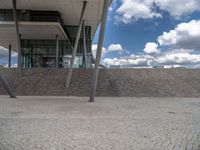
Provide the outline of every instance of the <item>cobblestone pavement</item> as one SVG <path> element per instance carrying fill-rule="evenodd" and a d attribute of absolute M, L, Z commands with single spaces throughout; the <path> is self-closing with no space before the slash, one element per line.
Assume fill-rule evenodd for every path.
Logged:
<path fill-rule="evenodd" d="M 49 150 L 119 150 L 200 150 L 200 99 L 190 98 L 104 98 L 96 98 L 96 103 L 87 103 L 88 98 L 64 97 L 19 97 L 16 99 L 10 99 L 5 96 L 0 96 L 0 150 L 38 150 L 42 149 Z"/>

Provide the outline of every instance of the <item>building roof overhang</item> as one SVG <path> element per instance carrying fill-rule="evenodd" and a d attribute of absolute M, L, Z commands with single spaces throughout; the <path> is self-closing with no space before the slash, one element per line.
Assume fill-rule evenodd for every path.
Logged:
<path fill-rule="evenodd" d="M 68 40 L 68 38 L 62 28 L 60 24 L 56 22 L 19 22 L 19 31 L 21 35 L 21 39 L 28 39 L 41 40 L 43 39 L 54 40 L 56 39 L 56 35 L 58 35 L 60 41 L 61 40 Z M 0 45 L 6 48 L 8 48 L 10 44 L 12 46 L 12 50 L 16 51 L 17 47 L 16 46 L 16 32 L 15 23 L 13 22 L 0 22 Z"/>
<path fill-rule="evenodd" d="M 20 9 L 40 10 L 55 11 L 59 11 L 61 14 L 63 20 L 66 25 L 78 25 L 79 20 L 81 13 L 83 2 L 85 0 L 17 0 L 17 8 Z M 85 25 L 93 27 L 92 28 L 92 36 L 93 36 L 96 30 L 102 15 L 104 0 L 87 0 L 88 3 L 87 3 L 85 15 Z M 0 9 L 12 9 L 12 0 L 0 0 Z M 112 0 L 109 0 L 110 4 Z"/>

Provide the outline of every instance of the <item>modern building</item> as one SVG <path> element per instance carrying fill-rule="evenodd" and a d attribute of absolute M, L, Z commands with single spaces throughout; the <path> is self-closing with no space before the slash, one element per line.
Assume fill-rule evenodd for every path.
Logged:
<path fill-rule="evenodd" d="M 66 81 L 66 87 L 68 87 L 72 73 L 72 68 L 91 68 L 93 59 L 96 65 L 94 71 L 93 81 L 94 85 L 92 89 L 95 91 L 95 85 L 98 75 L 98 71 L 102 44 L 103 42 L 105 26 L 107 16 L 108 8 L 112 0 L 39 0 L 0 0 L 0 45 L 9 49 L 9 53 L 8 64 L 11 65 L 11 50 L 18 52 L 18 67 L 21 71 L 22 68 L 53 67 L 57 68 L 62 67 L 69 68 L 68 75 Z M 95 60 L 92 57 L 91 46 L 93 37 L 99 24 L 101 23 L 99 39 L 99 44 L 97 52 L 97 59 Z"/>
<path fill-rule="evenodd" d="M 69 67 L 71 57 L 76 38 L 76 34 L 78 29 L 81 13 L 83 2 L 82 0 L 16 0 L 17 10 L 17 16 L 19 23 L 19 30 L 21 46 L 21 66 L 24 68 L 49 67 L 55 67 L 58 58 L 58 67 Z M 82 28 L 75 59 L 74 64 L 75 68 L 91 67 L 91 59 L 92 55 L 91 50 L 92 39 L 100 20 L 103 8 L 103 0 L 89 0 L 86 5 L 84 21 Z M 12 0 L 2 0 L 0 3 L 0 45 L 7 48 L 11 48 L 12 50 L 17 51 L 16 35 L 13 11 L 13 7 Z M 84 31 L 85 33 L 86 58 L 84 58 Z M 58 56 L 56 56 L 56 43 L 58 37 Z"/>

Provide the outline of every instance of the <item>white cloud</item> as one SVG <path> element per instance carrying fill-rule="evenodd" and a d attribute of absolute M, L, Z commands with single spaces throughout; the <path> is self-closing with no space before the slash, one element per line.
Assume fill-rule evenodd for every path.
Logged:
<path fill-rule="evenodd" d="M 1 59 L 6 58 L 8 58 L 8 49 L 4 48 L 5 47 L 0 46 L 0 57 Z M 11 55 L 13 56 L 11 57 L 17 57 L 17 53 L 12 51 Z"/>
<path fill-rule="evenodd" d="M 200 1 L 198 0 L 173 0 L 122 0 L 122 4 L 116 11 L 118 15 L 116 17 L 117 21 L 120 21 L 127 24 L 128 23 L 130 23 L 139 19 L 148 19 L 162 17 L 161 13 L 154 9 L 155 7 L 159 7 L 161 10 L 166 11 L 173 17 L 176 19 L 178 19 L 191 13 L 200 10 Z"/>
<path fill-rule="evenodd" d="M 8 57 L 8 50 L 5 48 L 1 46 L 0 47 L 0 58 L 3 58 Z"/>
<path fill-rule="evenodd" d="M 97 48 L 98 45 L 97 44 L 93 44 L 92 47 L 92 53 L 94 57 L 95 58 L 96 58 Z M 104 56 L 107 51 L 106 48 L 102 47 L 102 56 Z"/>
<path fill-rule="evenodd" d="M 5 47 L 0 46 L 0 61 L 1 65 L 5 66 L 3 67 L 8 67 L 8 63 L 7 65 L 8 61 L 8 54 L 9 56 L 8 52 L 9 54 L 8 49 L 4 48 Z M 17 59 L 18 54 L 16 52 L 12 51 L 11 52 L 11 57 L 15 59 L 16 57 Z M 11 66 L 14 67 L 16 66 Z"/>
<path fill-rule="evenodd" d="M 186 68 L 188 65 L 197 66 L 200 62 L 200 54 L 193 54 L 193 51 L 184 49 L 177 49 L 175 50 L 171 50 L 161 53 L 158 55 L 153 55 L 155 56 L 149 55 L 131 55 L 127 57 L 116 58 L 112 59 L 111 58 L 107 58 L 103 60 L 104 64 L 109 67 L 110 66 L 129 67 L 147 67 L 147 68 L 155 66 L 161 66 L 169 68 L 185 66 Z"/>
<path fill-rule="evenodd" d="M 167 69 L 173 68 L 177 68 L 184 67 L 186 68 L 186 66 L 182 65 L 164 65 L 163 67 Z"/>
<path fill-rule="evenodd" d="M 200 7 L 200 1 L 198 0 L 180 0 L 182 1 L 178 0 L 154 0 L 157 5 L 159 6 L 161 10 L 165 10 L 166 11 L 172 16 L 176 18 L 180 18 L 182 16 L 187 15 L 195 11 L 199 11 Z"/>
<path fill-rule="evenodd" d="M 182 23 L 178 25 L 177 26 L 175 29 L 168 32 L 164 32 L 163 35 L 159 36 L 158 39 L 159 44 L 162 46 L 168 45 L 173 46 L 180 47 L 178 48 L 191 49 L 200 50 L 200 41 L 199 43 L 200 37 L 200 20 L 192 20 L 191 22 L 187 23 Z"/>
<path fill-rule="evenodd" d="M 111 12 L 113 11 L 113 7 L 110 6 L 109 9 L 110 13 Z"/>
<path fill-rule="evenodd" d="M 168 52 L 154 59 L 154 60 L 157 64 L 172 65 L 187 65 L 200 63 L 200 55 L 198 54 L 193 54 L 190 52 L 185 51 L 185 52 L 180 50 L 180 52 L 176 51 L 177 52 Z"/>
<path fill-rule="evenodd" d="M 17 68 L 18 66 L 18 64 L 11 64 L 11 68 Z M 8 64 L 3 64 L 4 69 L 5 68 L 8 68 Z"/>
<path fill-rule="evenodd" d="M 156 54 L 160 53 L 160 50 L 158 48 L 158 44 L 152 42 L 148 42 L 145 46 L 144 50 L 143 51 L 148 54 Z"/>
<path fill-rule="evenodd" d="M 110 46 L 109 44 L 108 51 L 112 52 L 113 51 L 123 51 L 123 49 L 121 45 L 119 44 L 111 44 Z"/>
<path fill-rule="evenodd" d="M 102 49 L 102 57 L 104 57 L 106 53 L 113 52 L 122 52 L 124 50 L 122 46 L 119 44 L 110 44 L 107 49 L 104 47 Z M 97 47 L 98 45 L 97 44 L 93 44 L 92 47 L 92 53 L 94 57 L 95 59 L 96 57 Z M 128 53 L 126 50 L 124 51 L 127 53 Z"/>
<path fill-rule="evenodd" d="M 177 40 L 177 34 L 175 30 L 172 30 L 168 32 L 164 32 L 163 35 L 162 35 L 158 37 L 158 41 L 160 45 L 169 45 L 176 44 Z"/>
<path fill-rule="evenodd" d="M 118 19 L 118 21 L 122 21 L 122 22 L 126 23 L 126 24 L 139 19 L 145 19 L 157 17 L 161 17 L 161 14 L 156 12 L 155 12 L 151 9 L 152 3 L 149 3 L 148 0 L 123 0 L 123 2 L 121 6 L 117 9 L 117 13 L 119 14 Z"/>
<path fill-rule="evenodd" d="M 141 67 L 146 66 L 146 67 L 150 65 L 150 56 L 144 55 L 131 55 L 128 57 L 117 58 L 111 59 L 112 58 L 107 58 L 103 60 L 104 64 L 109 67 L 109 66 L 113 66 L 128 67 Z"/>

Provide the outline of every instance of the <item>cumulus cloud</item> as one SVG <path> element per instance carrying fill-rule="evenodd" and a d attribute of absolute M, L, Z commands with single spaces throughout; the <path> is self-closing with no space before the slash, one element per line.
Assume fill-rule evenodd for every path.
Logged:
<path fill-rule="evenodd" d="M 97 48 L 98 45 L 97 44 L 93 44 L 92 47 L 92 53 L 94 57 L 95 58 L 96 58 Z M 103 47 L 102 50 L 102 56 L 104 56 L 107 51 L 106 48 Z"/>
<path fill-rule="evenodd" d="M 158 44 L 152 42 L 148 42 L 145 46 L 144 50 L 143 51 L 147 54 L 156 54 L 160 53 L 160 50 L 158 48 Z"/>
<path fill-rule="evenodd" d="M 108 47 L 108 48 L 103 47 L 102 50 L 102 57 L 104 57 L 106 53 L 113 52 L 119 52 L 126 51 L 124 52 L 128 53 L 128 51 L 123 49 L 123 47 L 119 44 L 110 44 Z M 92 47 L 92 53 L 94 57 L 96 57 L 97 47 L 98 45 L 97 44 L 93 44 Z"/>
<path fill-rule="evenodd" d="M 120 21 L 127 24 L 128 23 L 130 23 L 139 19 L 148 19 L 162 17 L 162 14 L 154 7 L 158 7 L 161 10 L 166 11 L 173 17 L 176 19 L 177 19 L 185 15 L 187 15 L 193 12 L 198 11 L 200 10 L 200 1 L 198 0 L 189 0 L 191 1 L 185 0 L 180 0 L 182 1 L 176 0 L 122 0 L 122 4 L 116 11 L 118 15 L 116 17 L 117 21 Z"/>
<path fill-rule="evenodd" d="M 4 48 L 5 47 L 0 46 L 0 57 L 1 59 L 8 58 L 8 49 Z M 17 53 L 12 51 L 12 54 L 11 52 L 12 57 L 17 57 Z"/>
<path fill-rule="evenodd" d="M 174 51 L 165 53 L 162 55 L 156 58 L 154 58 L 154 60 L 157 64 L 168 65 L 187 65 L 194 64 L 192 65 L 200 63 L 200 55 L 198 54 L 192 54 L 192 50 L 191 52 L 182 50 L 178 51 L 177 49 L 174 53 Z"/>
<path fill-rule="evenodd" d="M 17 68 L 18 66 L 18 64 L 11 64 L 11 66 L 9 67 L 13 68 Z M 5 68 L 8 68 L 8 64 L 3 64 L 4 69 Z"/>
<path fill-rule="evenodd" d="M 109 9 L 110 13 L 111 12 L 113 11 L 113 7 L 110 6 Z"/>
<path fill-rule="evenodd" d="M 109 44 L 108 51 L 112 52 L 113 51 L 123 51 L 123 49 L 121 45 L 119 44 L 111 44 L 110 46 Z"/>
<path fill-rule="evenodd" d="M 157 17 L 161 17 L 161 14 L 156 12 L 155 12 L 151 9 L 152 3 L 148 3 L 150 2 L 148 0 L 142 1 L 144 0 L 123 0 L 123 2 L 121 6 L 117 9 L 117 13 L 119 14 L 118 19 L 118 21 L 122 21 L 122 22 L 126 23 L 126 24 L 139 19 L 145 19 Z"/>
<path fill-rule="evenodd" d="M 141 67 L 146 66 L 146 67 L 150 65 L 151 58 L 150 60 L 150 57 L 152 56 L 142 55 L 131 55 L 127 57 L 118 58 L 110 59 L 112 58 L 107 58 L 103 60 L 103 62 L 107 67 L 112 66 L 128 67 Z"/>
<path fill-rule="evenodd" d="M 182 16 L 187 15 L 193 12 L 198 11 L 199 11 L 200 7 L 200 1 L 198 0 L 180 0 L 182 1 L 178 0 L 154 0 L 155 3 L 159 6 L 161 10 L 165 10 L 166 11 L 172 16 L 176 18 L 180 18 Z"/>
<path fill-rule="evenodd" d="M 0 46 L 0 64 L 4 66 L 2 67 L 8 67 L 8 63 L 7 65 L 8 61 L 8 52 L 9 54 L 8 49 L 4 48 L 5 47 Z M 14 59 L 16 59 L 18 55 L 17 53 L 12 51 L 11 53 L 11 57 Z M 13 65 L 12 67 L 14 67 Z"/>
<path fill-rule="evenodd" d="M 161 36 L 158 37 L 158 41 L 161 46 L 169 45 L 171 46 L 175 46 L 180 48 L 191 49 L 200 50 L 200 41 L 199 43 L 200 35 L 200 20 L 193 20 L 188 23 L 182 23 L 178 25 L 177 26 L 175 29 L 168 32 L 164 32 Z"/>
<path fill-rule="evenodd" d="M 5 48 L 0 46 L 0 58 L 3 58 L 8 57 L 8 50 Z"/>
<path fill-rule="evenodd" d="M 162 66 L 168 68 L 184 66 L 186 67 L 189 65 L 195 66 L 197 67 L 200 62 L 200 54 L 193 54 L 193 51 L 191 50 L 181 49 L 177 49 L 175 50 L 171 50 L 161 53 L 158 55 L 153 55 L 155 56 L 145 54 L 135 55 L 131 55 L 127 57 L 115 58 L 114 59 L 108 58 L 104 59 L 104 64 L 108 67 L 112 66 L 125 67 L 145 67 L 147 68 L 155 66 Z"/>

